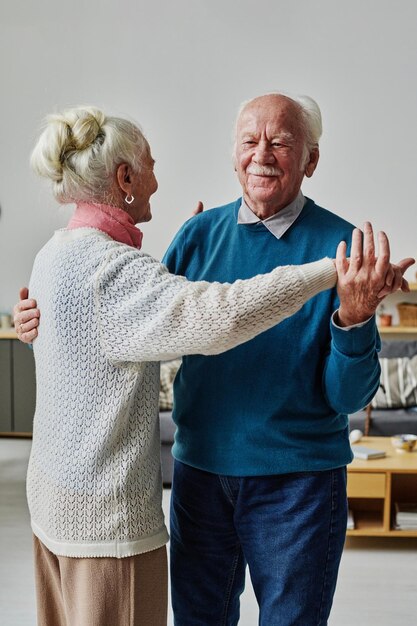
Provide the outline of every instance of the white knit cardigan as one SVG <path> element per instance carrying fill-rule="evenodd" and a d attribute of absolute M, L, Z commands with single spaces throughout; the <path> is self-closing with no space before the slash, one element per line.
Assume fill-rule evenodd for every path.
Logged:
<path fill-rule="evenodd" d="M 54 554 L 75 557 L 124 557 L 152 550 L 164 545 L 168 539 L 161 505 L 162 495 L 158 409 L 159 361 L 193 353 L 214 354 L 230 349 L 274 325 L 300 308 L 307 299 L 336 283 L 332 260 L 326 259 L 306 265 L 279 268 L 268 274 L 231 284 L 195 282 L 170 274 L 165 267 L 145 253 L 115 241 L 105 234 L 92 228 L 58 231 L 37 255 L 30 283 L 30 294 L 37 299 L 42 315 L 38 338 L 34 343 L 37 385 L 37 397 L 32 448 L 28 472 L 27 490 L 33 532 Z"/>

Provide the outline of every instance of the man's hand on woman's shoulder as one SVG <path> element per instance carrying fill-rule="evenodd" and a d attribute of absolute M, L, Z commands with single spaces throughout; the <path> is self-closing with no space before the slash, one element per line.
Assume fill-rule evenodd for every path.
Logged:
<path fill-rule="evenodd" d="M 38 329 L 40 314 L 36 300 L 29 298 L 28 288 L 25 287 L 20 289 L 19 295 L 20 301 L 13 307 L 13 315 L 15 330 L 20 341 L 24 343 L 32 343 L 38 334 Z"/>

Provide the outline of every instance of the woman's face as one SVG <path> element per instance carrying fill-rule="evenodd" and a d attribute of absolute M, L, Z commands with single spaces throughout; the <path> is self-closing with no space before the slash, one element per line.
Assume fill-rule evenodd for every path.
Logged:
<path fill-rule="evenodd" d="M 150 198 L 156 191 L 158 187 L 158 183 L 154 173 L 154 166 L 155 162 L 151 154 L 149 145 L 145 156 L 142 160 L 143 165 L 139 173 L 133 175 L 132 186 L 132 194 L 135 199 L 129 209 L 130 214 L 136 223 L 141 223 L 146 222 L 152 219 L 150 203 Z"/>

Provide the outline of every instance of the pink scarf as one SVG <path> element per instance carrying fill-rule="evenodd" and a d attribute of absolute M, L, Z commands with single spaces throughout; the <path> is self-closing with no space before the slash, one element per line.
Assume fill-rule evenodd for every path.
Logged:
<path fill-rule="evenodd" d="M 77 206 L 75 211 L 67 227 L 69 229 L 74 229 L 82 227 L 88 227 L 95 228 L 104 232 L 115 240 L 140 249 L 141 247 L 143 234 L 135 225 L 133 220 L 129 214 L 122 209 L 117 207 L 101 204 L 96 204 L 85 202 L 80 202 Z"/>

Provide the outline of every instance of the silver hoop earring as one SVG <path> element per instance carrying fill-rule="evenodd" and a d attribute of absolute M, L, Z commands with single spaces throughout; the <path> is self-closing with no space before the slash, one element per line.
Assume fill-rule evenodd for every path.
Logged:
<path fill-rule="evenodd" d="M 133 195 L 126 195 L 125 200 L 126 203 L 130 205 L 134 200 L 135 199 Z"/>

